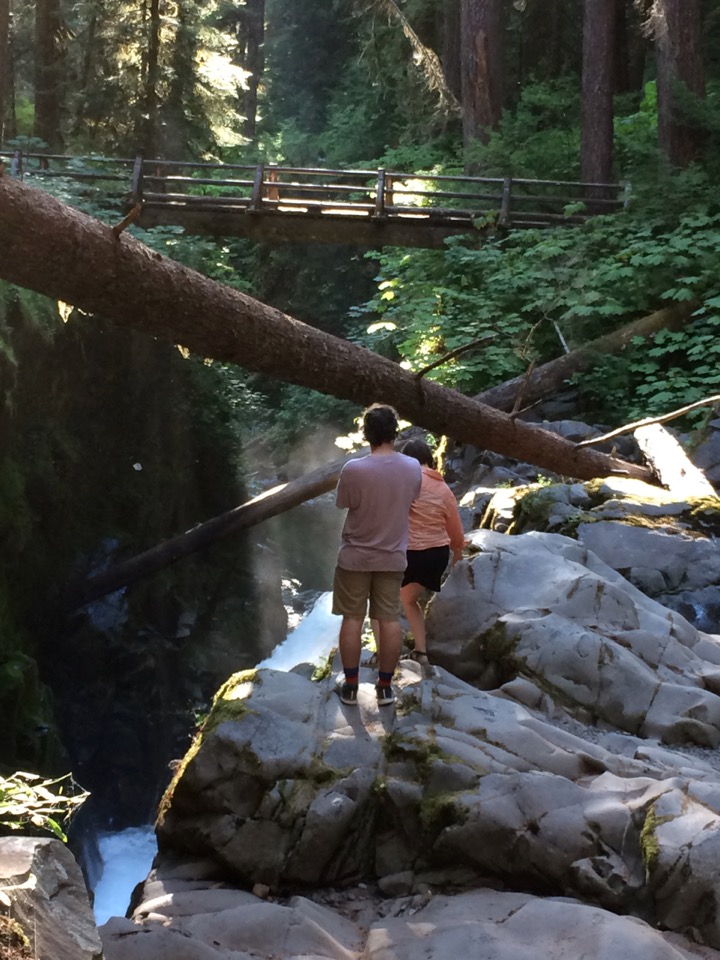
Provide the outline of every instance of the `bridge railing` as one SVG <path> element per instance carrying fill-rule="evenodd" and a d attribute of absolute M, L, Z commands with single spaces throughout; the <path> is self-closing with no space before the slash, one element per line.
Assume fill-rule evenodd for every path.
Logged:
<path fill-rule="evenodd" d="M 124 204 L 175 209 L 179 213 L 190 210 L 223 216 L 233 213 L 354 217 L 427 221 L 437 224 L 492 224 L 502 227 L 528 227 L 581 222 L 589 216 L 620 209 L 625 199 L 623 185 L 443 174 L 411 173 L 389 170 L 306 168 L 268 164 L 221 164 L 163 160 L 81 157 L 0 151 L 0 158 L 10 165 L 11 174 L 33 180 L 62 177 L 107 194 Z"/>

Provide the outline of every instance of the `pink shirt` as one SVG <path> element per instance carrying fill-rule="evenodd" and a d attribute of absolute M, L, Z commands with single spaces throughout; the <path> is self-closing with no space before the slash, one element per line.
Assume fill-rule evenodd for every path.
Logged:
<path fill-rule="evenodd" d="M 427 466 L 422 466 L 422 484 L 420 496 L 411 505 L 408 550 L 422 550 L 449 545 L 456 559 L 461 554 L 464 544 L 464 534 L 455 497 L 439 472 Z"/>
<path fill-rule="evenodd" d="M 360 571 L 404 571 L 406 567 L 406 553 L 408 537 L 409 512 L 412 501 L 419 495 L 422 475 L 420 465 L 415 459 L 396 452 L 385 454 L 372 454 L 347 462 L 341 471 L 336 494 L 336 505 L 340 508 L 348 508 L 337 565 L 344 569 Z"/>

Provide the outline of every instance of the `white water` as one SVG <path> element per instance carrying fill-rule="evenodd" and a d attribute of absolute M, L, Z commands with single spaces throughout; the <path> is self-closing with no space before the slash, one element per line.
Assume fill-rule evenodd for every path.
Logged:
<path fill-rule="evenodd" d="M 98 842 L 103 864 L 101 876 L 94 888 L 94 910 L 96 925 L 101 926 L 111 917 L 125 915 L 134 887 L 148 876 L 157 849 L 154 828 L 150 825 L 99 835 Z M 310 611 L 282 643 L 278 645 L 270 656 L 257 665 L 287 671 L 302 662 L 318 663 L 336 645 L 341 618 L 331 613 L 332 593 L 323 593 Z"/>
<path fill-rule="evenodd" d="M 286 671 L 303 662 L 319 663 L 337 643 L 341 618 L 331 613 L 332 593 L 324 593 L 319 598 L 310 611 L 284 641 L 275 648 L 270 656 L 259 663 L 257 667 L 266 667 Z"/>
<path fill-rule="evenodd" d="M 103 872 L 94 889 L 94 912 L 96 924 L 100 926 L 112 916 L 124 916 L 134 888 L 149 873 L 157 848 L 153 826 L 148 825 L 126 829 L 117 833 L 101 834 L 98 839 L 99 847 L 103 863 Z"/>

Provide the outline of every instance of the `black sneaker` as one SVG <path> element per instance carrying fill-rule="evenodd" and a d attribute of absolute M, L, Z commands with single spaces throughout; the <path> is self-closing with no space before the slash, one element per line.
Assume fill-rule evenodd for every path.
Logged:
<path fill-rule="evenodd" d="M 339 693 L 341 702 L 347 705 L 357 705 L 358 699 L 358 685 L 351 685 L 347 683 L 343 683 L 339 689 Z"/>
<path fill-rule="evenodd" d="M 391 685 L 381 686 L 379 683 L 375 686 L 378 706 L 384 706 L 393 704 L 395 700 L 394 692 Z"/>

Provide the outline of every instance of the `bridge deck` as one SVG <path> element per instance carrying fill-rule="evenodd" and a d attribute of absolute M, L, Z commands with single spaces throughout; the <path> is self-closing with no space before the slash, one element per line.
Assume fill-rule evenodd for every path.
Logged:
<path fill-rule="evenodd" d="M 394 171 L 340 170 L 259 165 L 208 164 L 161 160 L 84 158 L 0 152 L 0 159 L 9 164 L 11 174 L 38 184 L 55 179 L 72 185 L 79 195 L 100 196 L 120 213 L 135 208 L 136 222 L 141 227 L 180 226 L 189 234 L 247 237 L 258 241 L 340 243 L 372 247 L 395 246 L 442 248 L 447 237 L 459 235 L 480 236 L 499 230 L 578 224 L 594 214 L 614 212 L 624 205 L 621 185 L 407 173 Z"/>

